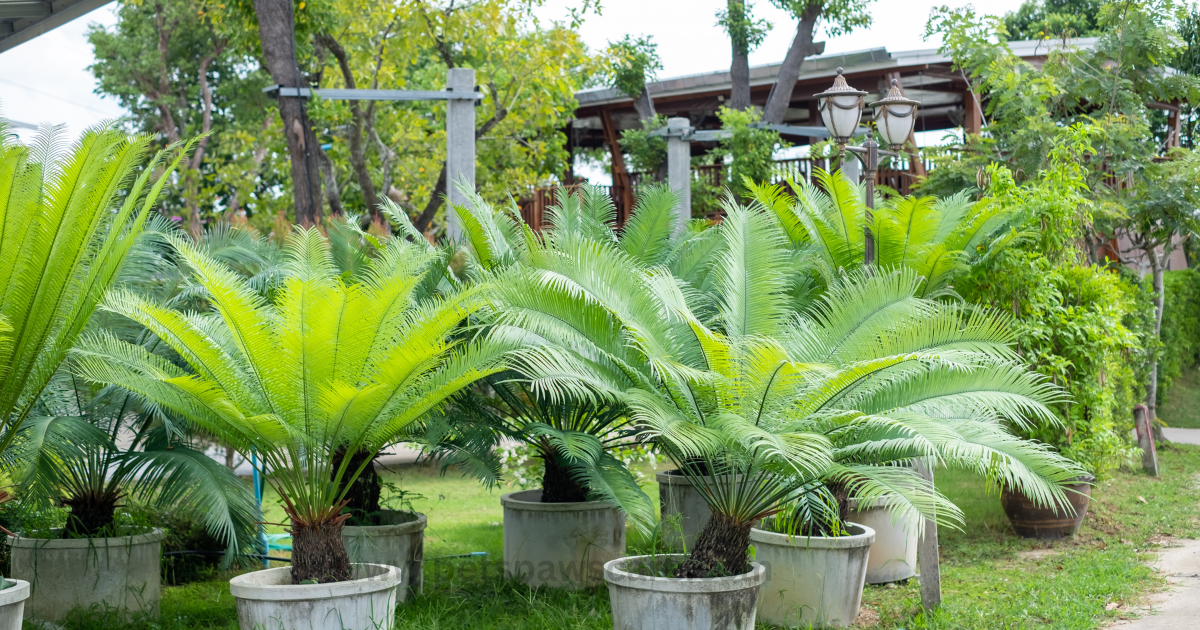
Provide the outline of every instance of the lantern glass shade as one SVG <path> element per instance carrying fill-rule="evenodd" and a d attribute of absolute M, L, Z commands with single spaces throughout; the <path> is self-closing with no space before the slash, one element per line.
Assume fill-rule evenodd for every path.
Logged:
<path fill-rule="evenodd" d="M 862 97 L 855 94 L 841 96 L 834 96 L 823 99 L 820 108 L 823 123 L 832 136 L 837 139 L 843 141 L 853 136 L 860 122 L 862 111 Z M 825 104 L 826 100 L 833 101 Z"/>
<path fill-rule="evenodd" d="M 914 127 L 916 116 L 914 115 L 916 106 L 912 104 L 893 103 L 877 108 L 876 113 L 877 127 L 884 141 L 891 146 L 898 146 L 906 142 Z"/>

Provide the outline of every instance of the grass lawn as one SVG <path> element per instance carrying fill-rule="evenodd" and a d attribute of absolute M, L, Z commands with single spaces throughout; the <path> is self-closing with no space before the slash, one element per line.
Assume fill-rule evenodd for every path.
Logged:
<path fill-rule="evenodd" d="M 1167 536 L 1196 537 L 1200 532 L 1200 504 L 1196 484 L 1200 476 L 1200 447 L 1170 445 L 1160 450 L 1162 479 L 1153 479 L 1135 472 L 1121 472 L 1097 486 L 1083 530 L 1073 539 L 1052 543 L 1019 539 L 1012 534 L 995 495 L 984 495 L 982 483 L 971 477 L 945 472 L 938 475 L 938 484 L 967 514 L 965 531 L 941 530 L 943 608 L 930 618 L 922 613 L 916 580 L 904 585 L 866 587 L 864 627 L 883 629 L 1093 629 L 1120 615 L 1141 596 L 1163 583 L 1139 562 L 1138 550 L 1148 549 Z M 471 481 L 445 475 L 427 467 L 403 467 L 395 480 L 402 488 L 425 495 L 413 505 L 430 516 L 426 542 L 425 594 L 398 610 L 398 628 L 422 630 L 566 628 L 611 629 L 607 591 L 602 587 L 582 592 L 534 591 L 501 579 L 502 541 L 500 494 L 508 489 L 485 490 Z M 153 622 L 120 622 L 95 612 L 81 612 L 63 626 L 68 630 L 123 627 L 138 630 L 237 629 L 235 607 L 225 577 L 164 590 L 161 618 Z M 282 516 L 272 497 L 268 497 L 267 519 L 278 523 Z M 444 558 L 473 551 L 489 552 L 484 558 Z M 631 554 L 644 542 L 632 531 L 628 540 Z M 1121 607 L 1106 612 L 1109 602 L 1117 602 Z"/>
<path fill-rule="evenodd" d="M 1180 377 L 1173 382 L 1163 402 L 1157 409 L 1157 414 L 1169 427 L 1182 428 L 1200 428 L 1200 370 L 1193 368 L 1187 368 Z"/>

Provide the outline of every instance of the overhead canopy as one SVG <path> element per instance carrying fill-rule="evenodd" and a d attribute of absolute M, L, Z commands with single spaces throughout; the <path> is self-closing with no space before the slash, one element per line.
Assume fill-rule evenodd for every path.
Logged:
<path fill-rule="evenodd" d="M 0 0 L 0 53 L 8 50 L 88 13 L 112 1 L 110 0 Z"/>

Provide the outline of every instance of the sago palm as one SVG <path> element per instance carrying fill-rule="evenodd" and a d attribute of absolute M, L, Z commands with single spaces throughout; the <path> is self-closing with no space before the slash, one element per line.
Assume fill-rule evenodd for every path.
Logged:
<path fill-rule="evenodd" d="M 339 450 L 372 454 L 391 443 L 405 429 L 468 384 L 503 368 L 504 347 L 486 339 L 453 336 L 462 320 L 484 307 L 483 286 L 449 294 L 438 300 L 415 304 L 411 297 L 431 256 L 397 239 L 372 261 L 361 282 L 347 285 L 335 267 L 328 244 L 318 231 L 298 230 L 289 237 L 285 260 L 290 271 L 271 302 L 261 297 L 248 282 L 183 239 L 173 238 L 174 248 L 206 290 L 215 313 L 182 313 L 162 308 L 131 292 L 118 292 L 106 298 L 102 307 L 141 323 L 175 351 L 191 368 L 192 374 L 140 348 L 100 333 L 82 341 L 77 373 L 95 382 L 123 387 L 246 452 L 256 452 L 267 479 L 282 497 L 293 535 L 292 582 L 346 580 L 350 575 L 349 559 L 340 539 L 347 488 L 370 462 L 332 457 Z"/>
<path fill-rule="evenodd" d="M 949 288 L 952 281 L 980 257 L 977 246 L 995 239 L 991 252 L 1022 235 L 1008 228 L 1013 218 L 1011 211 L 994 204 L 972 202 L 965 191 L 945 198 L 907 196 L 876 200 L 871 228 L 875 241 L 875 265 L 883 269 L 909 268 L 925 279 L 920 294 L 927 297 L 936 296 Z M 839 171 L 831 173 L 818 169 L 814 173 L 815 184 L 806 180 L 788 182 L 796 197 L 786 194 L 782 185 L 750 185 L 755 200 L 769 211 L 795 247 L 804 252 L 807 262 L 824 283 L 833 282 L 842 272 L 858 269 L 863 264 L 865 205 L 865 186 L 852 182 Z"/>
<path fill-rule="evenodd" d="M 57 130 L 44 130 L 31 148 L 12 140 L 4 122 L 0 121 L 0 376 L 0 453 L 10 447 L 38 400 L 81 333 L 100 299 L 117 275 L 160 192 L 184 156 L 187 147 L 172 146 L 147 161 L 150 136 L 131 136 L 109 127 L 90 128 L 69 150 L 63 152 Z"/>
<path fill-rule="evenodd" d="M 498 287 L 498 334 L 529 345 L 516 361 L 532 387 L 548 396 L 622 400 L 644 436 L 667 453 L 707 501 L 713 514 L 678 577 L 704 577 L 716 571 L 746 571 L 749 530 L 759 519 L 790 508 L 820 483 L 834 484 L 859 497 L 891 496 L 893 506 L 951 523 L 958 512 L 906 466 L 916 456 L 978 471 L 1046 503 L 1066 504 L 1060 486 L 1078 474 L 1075 466 L 1038 445 L 1011 437 L 1002 422 L 1051 416 L 1045 406 L 1058 392 L 1016 363 L 1003 320 L 917 297 L 921 279 L 909 271 L 856 275 L 837 281 L 823 297 L 798 311 L 789 291 L 792 260 L 782 234 L 764 212 L 728 205 L 726 221 L 709 232 L 718 242 L 707 278 L 713 289 L 708 296 L 660 268 L 644 268 L 612 244 L 583 239 L 566 248 L 535 248 Z"/>

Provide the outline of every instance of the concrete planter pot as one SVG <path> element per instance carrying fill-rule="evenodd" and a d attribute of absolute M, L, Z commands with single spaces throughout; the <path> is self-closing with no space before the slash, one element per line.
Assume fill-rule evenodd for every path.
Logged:
<path fill-rule="evenodd" d="M 73 608 L 87 608 L 95 604 L 158 617 L 161 592 L 161 542 L 166 535 L 163 530 L 157 529 L 142 535 L 106 538 L 72 539 L 44 539 L 9 536 L 11 572 L 13 578 L 30 582 L 31 594 L 24 608 L 24 617 L 53 622 L 60 620 Z"/>
<path fill-rule="evenodd" d="M 678 578 L 645 576 L 629 569 L 639 564 L 682 560 L 687 556 L 679 555 L 641 556 L 622 558 L 608 562 L 604 567 L 604 576 L 609 588 L 614 630 L 753 630 L 760 587 L 764 581 L 767 572 L 762 564 L 751 562 L 751 571 L 742 575 L 714 578 Z"/>
<path fill-rule="evenodd" d="M 861 525 L 848 523 L 849 537 L 817 537 L 791 536 L 758 529 L 751 530 L 750 539 L 755 548 L 757 560 L 768 568 L 767 582 L 760 591 L 759 616 L 761 621 L 785 627 L 824 628 L 846 627 L 854 623 L 858 615 L 871 545 L 875 537 L 875 531 Z"/>
<path fill-rule="evenodd" d="M 582 588 L 600 583 L 605 563 L 625 554 L 625 515 L 614 506 L 603 502 L 546 503 L 540 502 L 542 490 L 538 489 L 507 494 L 501 497 L 504 514 L 504 555 L 505 577 L 518 578 L 533 587 Z"/>
<path fill-rule="evenodd" d="M 401 568 L 376 564 L 353 564 L 351 581 L 322 584 L 292 585 L 291 567 L 274 568 L 240 575 L 230 580 L 230 591 L 237 603 L 239 628 L 245 630 L 389 630 L 394 627 L 397 590 L 401 582 Z"/>
<path fill-rule="evenodd" d="M 427 517 L 423 514 L 407 512 L 386 510 L 380 514 L 381 526 L 343 526 L 342 540 L 352 563 L 378 564 L 402 568 L 402 580 L 397 600 L 402 603 L 411 595 L 419 595 L 423 589 L 423 533 L 427 525 Z"/>
<path fill-rule="evenodd" d="M 11 580 L 12 585 L 0 591 L 0 630 L 21 630 L 23 621 L 25 603 L 31 592 L 30 584 L 22 580 Z"/>
<path fill-rule="evenodd" d="M 874 530 L 876 538 L 870 548 L 866 577 L 866 584 L 879 584 L 905 580 L 916 576 L 917 554 L 920 533 L 916 518 L 907 512 L 895 521 L 888 511 L 884 498 L 865 503 L 851 498 L 849 508 L 849 520 Z"/>
<path fill-rule="evenodd" d="M 688 478 L 677 470 L 656 472 L 656 481 L 659 485 L 660 507 L 660 516 L 662 523 L 662 541 L 667 548 L 683 551 L 690 551 L 697 537 L 711 517 L 711 511 L 700 492 L 693 487 Z M 737 475 L 735 479 L 740 480 L 742 475 Z"/>

